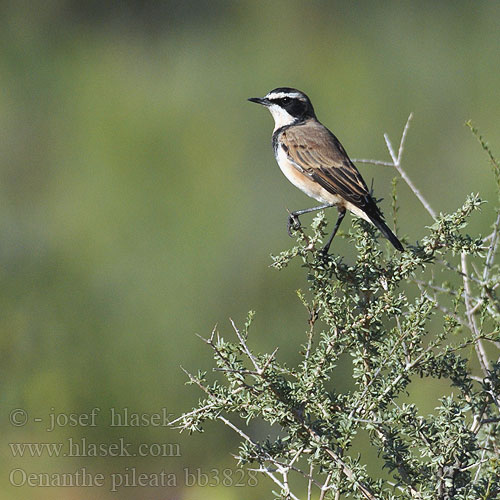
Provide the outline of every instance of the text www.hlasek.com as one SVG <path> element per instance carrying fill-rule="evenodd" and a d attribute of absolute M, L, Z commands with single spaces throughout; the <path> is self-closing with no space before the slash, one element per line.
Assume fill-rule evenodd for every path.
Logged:
<path fill-rule="evenodd" d="M 109 443 L 98 443 L 90 442 L 84 437 L 78 439 L 74 439 L 70 437 L 65 442 L 37 443 L 9 443 L 12 456 L 17 457 L 181 457 L 180 445 L 177 443 L 141 443 L 135 445 L 120 438 L 115 442 Z"/>

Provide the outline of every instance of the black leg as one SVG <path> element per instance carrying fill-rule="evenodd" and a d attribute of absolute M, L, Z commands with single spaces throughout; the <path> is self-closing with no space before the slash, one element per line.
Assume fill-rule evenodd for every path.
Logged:
<path fill-rule="evenodd" d="M 287 228 L 289 236 L 292 236 L 292 230 L 297 230 L 301 228 L 299 217 L 304 214 L 323 209 L 331 207 L 335 205 L 328 204 L 323 205 L 311 208 L 295 211 L 291 213 L 288 218 Z"/>
<path fill-rule="evenodd" d="M 322 250 L 322 253 L 326 255 L 328 252 L 331 244 L 346 213 L 346 210 L 343 208 L 339 208 L 339 216 L 337 220 L 336 224 L 330 237 L 328 241 Z"/>

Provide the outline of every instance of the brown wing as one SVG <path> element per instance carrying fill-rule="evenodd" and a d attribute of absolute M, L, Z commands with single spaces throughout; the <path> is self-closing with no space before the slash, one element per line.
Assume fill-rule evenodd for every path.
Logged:
<path fill-rule="evenodd" d="M 342 196 L 344 199 L 369 212 L 379 212 L 360 173 L 351 161 L 340 142 L 331 132 L 318 122 L 307 122 L 303 125 L 287 128 L 282 133 L 282 138 L 287 147 L 288 158 L 297 168 L 319 184 L 330 193 Z"/>

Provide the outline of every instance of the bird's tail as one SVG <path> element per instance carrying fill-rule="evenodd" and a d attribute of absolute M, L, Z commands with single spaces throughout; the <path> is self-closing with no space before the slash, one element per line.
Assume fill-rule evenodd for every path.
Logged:
<path fill-rule="evenodd" d="M 396 249 L 400 251 L 404 251 L 404 247 L 398 239 L 390 229 L 385 223 L 381 217 L 373 216 L 369 216 L 371 221 L 382 233 L 391 243 Z"/>

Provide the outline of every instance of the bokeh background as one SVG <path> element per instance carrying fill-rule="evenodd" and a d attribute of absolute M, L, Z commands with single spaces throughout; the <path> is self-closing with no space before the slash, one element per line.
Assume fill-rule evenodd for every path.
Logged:
<path fill-rule="evenodd" d="M 256 311 L 251 345 L 263 352 L 280 345 L 279 358 L 293 364 L 305 337 L 307 316 L 294 291 L 308 286 L 299 265 L 278 272 L 270 268 L 270 256 L 292 245 L 286 231 L 286 209 L 305 208 L 313 203 L 285 180 L 274 161 L 270 145 L 272 121 L 267 111 L 245 101 L 279 86 L 294 86 L 309 93 L 320 119 L 336 133 L 352 157 L 389 160 L 382 135 L 386 131 L 396 144 L 410 111 L 415 113 L 405 151 L 404 167 L 437 212 L 453 210 L 473 191 L 492 201 L 474 227 L 485 234 L 496 197 L 487 159 L 463 122 L 471 118 L 498 154 L 500 147 L 498 120 L 500 113 L 500 6 L 499 2 L 431 1 L 352 2 L 348 1 L 139 1 L 20 0 L 0 3 L 0 283 L 1 497 L 7 499 L 127 499 L 270 498 L 271 484 L 263 477 L 256 488 L 186 486 L 185 472 L 234 471 L 238 438 L 220 425 L 207 425 L 205 434 L 190 436 L 162 427 L 147 426 L 118 428 L 109 426 L 109 410 L 156 414 L 163 408 L 176 415 L 191 408 L 202 394 L 188 385 L 180 365 L 189 370 L 212 369 L 211 353 L 194 334 L 208 335 L 217 322 L 223 336 L 232 336 L 229 317 L 241 324 L 250 308 Z M 176 443 L 180 457 L 14 457 L 8 443 L 66 443 L 68 438 L 97 443 Z M 72 472 L 82 468 L 107 475 L 105 487 L 47 488 L 11 485 L 8 475 L 17 467 L 29 473 Z M 431 219 L 405 186 L 399 183 L 399 231 L 411 243 L 422 237 Z M 131 472 L 173 473 L 178 486 L 165 488 L 125 487 L 110 493 L 109 475 Z M 389 214 L 392 169 L 361 164 L 360 169 Z M 101 409 L 96 427 L 64 426 L 49 432 L 51 413 L 88 414 L 95 406 Z M 28 413 L 28 424 L 16 428 L 9 421 L 9 413 L 19 407 Z M 339 237 L 333 247 L 350 259 L 352 248 Z M 425 387 L 416 398 L 430 397 Z"/>

